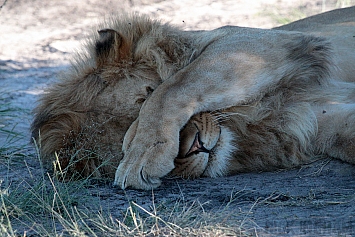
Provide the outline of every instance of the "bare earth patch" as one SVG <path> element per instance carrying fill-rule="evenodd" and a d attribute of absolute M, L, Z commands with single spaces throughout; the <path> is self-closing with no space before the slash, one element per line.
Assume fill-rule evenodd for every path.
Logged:
<path fill-rule="evenodd" d="M 137 11 L 179 26 L 186 30 L 197 29 L 212 29 L 226 24 L 253 27 L 270 28 L 320 12 L 355 3 L 355 1 L 313 1 L 259 0 L 255 1 L 237 0 L 214 1 L 210 0 L 191 1 L 183 0 L 130 0 L 112 1 L 86 0 L 72 1 L 8 0 L 0 11 L 0 131 L 0 235 L 24 236 L 73 235 L 84 236 L 153 235 L 233 236 L 237 235 L 268 236 L 355 236 L 355 166 L 332 160 L 321 160 L 298 169 L 273 172 L 241 174 L 236 176 L 213 179 L 208 178 L 195 180 L 165 180 L 159 188 L 153 191 L 121 190 L 112 187 L 112 180 L 91 180 L 66 184 L 55 181 L 43 171 L 37 157 L 35 148 L 30 143 L 29 127 L 32 119 L 31 111 L 40 95 L 48 85 L 56 79 L 56 75 L 67 68 L 73 52 L 90 32 L 90 27 L 108 14 L 124 11 Z"/>

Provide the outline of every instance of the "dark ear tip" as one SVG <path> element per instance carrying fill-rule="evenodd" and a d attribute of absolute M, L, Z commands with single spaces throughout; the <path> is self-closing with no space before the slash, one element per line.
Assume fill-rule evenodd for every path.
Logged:
<path fill-rule="evenodd" d="M 99 58 L 99 56 L 109 52 L 110 49 L 114 43 L 115 39 L 115 38 L 114 34 L 117 32 L 111 29 L 100 29 L 102 30 L 98 30 L 99 36 L 100 37 L 98 41 L 97 41 L 95 45 L 96 50 L 96 54 Z"/>
<path fill-rule="evenodd" d="M 108 28 L 104 28 L 99 30 L 98 31 L 99 36 L 95 44 L 96 56 L 96 61 L 97 67 L 101 67 L 104 63 L 110 61 L 115 62 L 123 59 L 129 57 L 129 50 L 130 50 L 126 44 L 125 40 L 120 33 L 113 29 Z"/>
<path fill-rule="evenodd" d="M 112 29 L 100 29 L 102 30 L 98 30 L 99 35 L 105 34 L 108 33 L 112 33 L 110 34 L 117 33 L 118 35 L 118 32 Z"/>

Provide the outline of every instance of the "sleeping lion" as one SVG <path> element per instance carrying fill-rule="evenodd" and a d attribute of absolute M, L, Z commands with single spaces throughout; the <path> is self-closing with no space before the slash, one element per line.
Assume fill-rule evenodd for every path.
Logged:
<path fill-rule="evenodd" d="M 162 176 L 191 178 L 223 176 L 252 171 L 267 171 L 298 166 L 310 162 L 316 156 L 329 156 L 351 163 L 355 162 L 355 6 L 321 14 L 270 30 L 227 26 L 209 31 L 183 31 L 175 27 L 138 15 L 126 15 L 112 18 L 103 23 L 87 42 L 84 50 L 76 56 L 72 67 L 63 75 L 58 83 L 50 87 L 37 106 L 32 127 L 32 134 L 45 164 L 61 174 L 65 180 L 87 177 L 103 177 L 114 178 L 114 184 L 122 188 L 152 189 L 160 185 Z"/>

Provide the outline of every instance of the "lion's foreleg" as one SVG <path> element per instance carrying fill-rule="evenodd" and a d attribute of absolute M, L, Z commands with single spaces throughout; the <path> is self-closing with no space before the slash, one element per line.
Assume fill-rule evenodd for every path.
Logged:
<path fill-rule="evenodd" d="M 174 167 L 174 158 L 178 155 L 179 141 L 179 131 L 195 113 L 205 111 L 216 110 L 250 102 L 261 96 L 277 82 L 277 78 L 269 76 L 262 63 L 248 65 L 244 63 L 245 55 L 241 55 L 231 55 L 224 60 L 235 60 L 232 65 L 228 61 L 228 67 L 223 67 L 227 62 L 219 59 L 206 67 L 205 62 L 197 61 L 161 84 L 146 101 L 140 111 L 138 119 L 134 124 L 134 129 L 129 129 L 126 135 L 124 157 L 117 170 L 114 183 L 122 188 L 130 187 L 148 189 L 161 185 L 159 178 L 169 173 Z M 211 63 L 211 58 L 205 59 Z"/>

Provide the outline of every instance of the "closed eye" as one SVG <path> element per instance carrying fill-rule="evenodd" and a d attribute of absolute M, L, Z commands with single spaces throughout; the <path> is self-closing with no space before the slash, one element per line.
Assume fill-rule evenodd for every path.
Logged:
<path fill-rule="evenodd" d="M 135 103 L 140 104 L 144 103 L 145 101 L 150 95 L 154 90 L 152 87 L 149 86 L 145 87 L 146 92 L 145 96 L 144 93 L 137 95 L 141 97 L 139 98 L 135 101 Z"/>
<path fill-rule="evenodd" d="M 145 103 L 143 102 L 147 99 L 143 98 L 138 98 L 135 102 L 135 103 L 140 104 Z"/>

